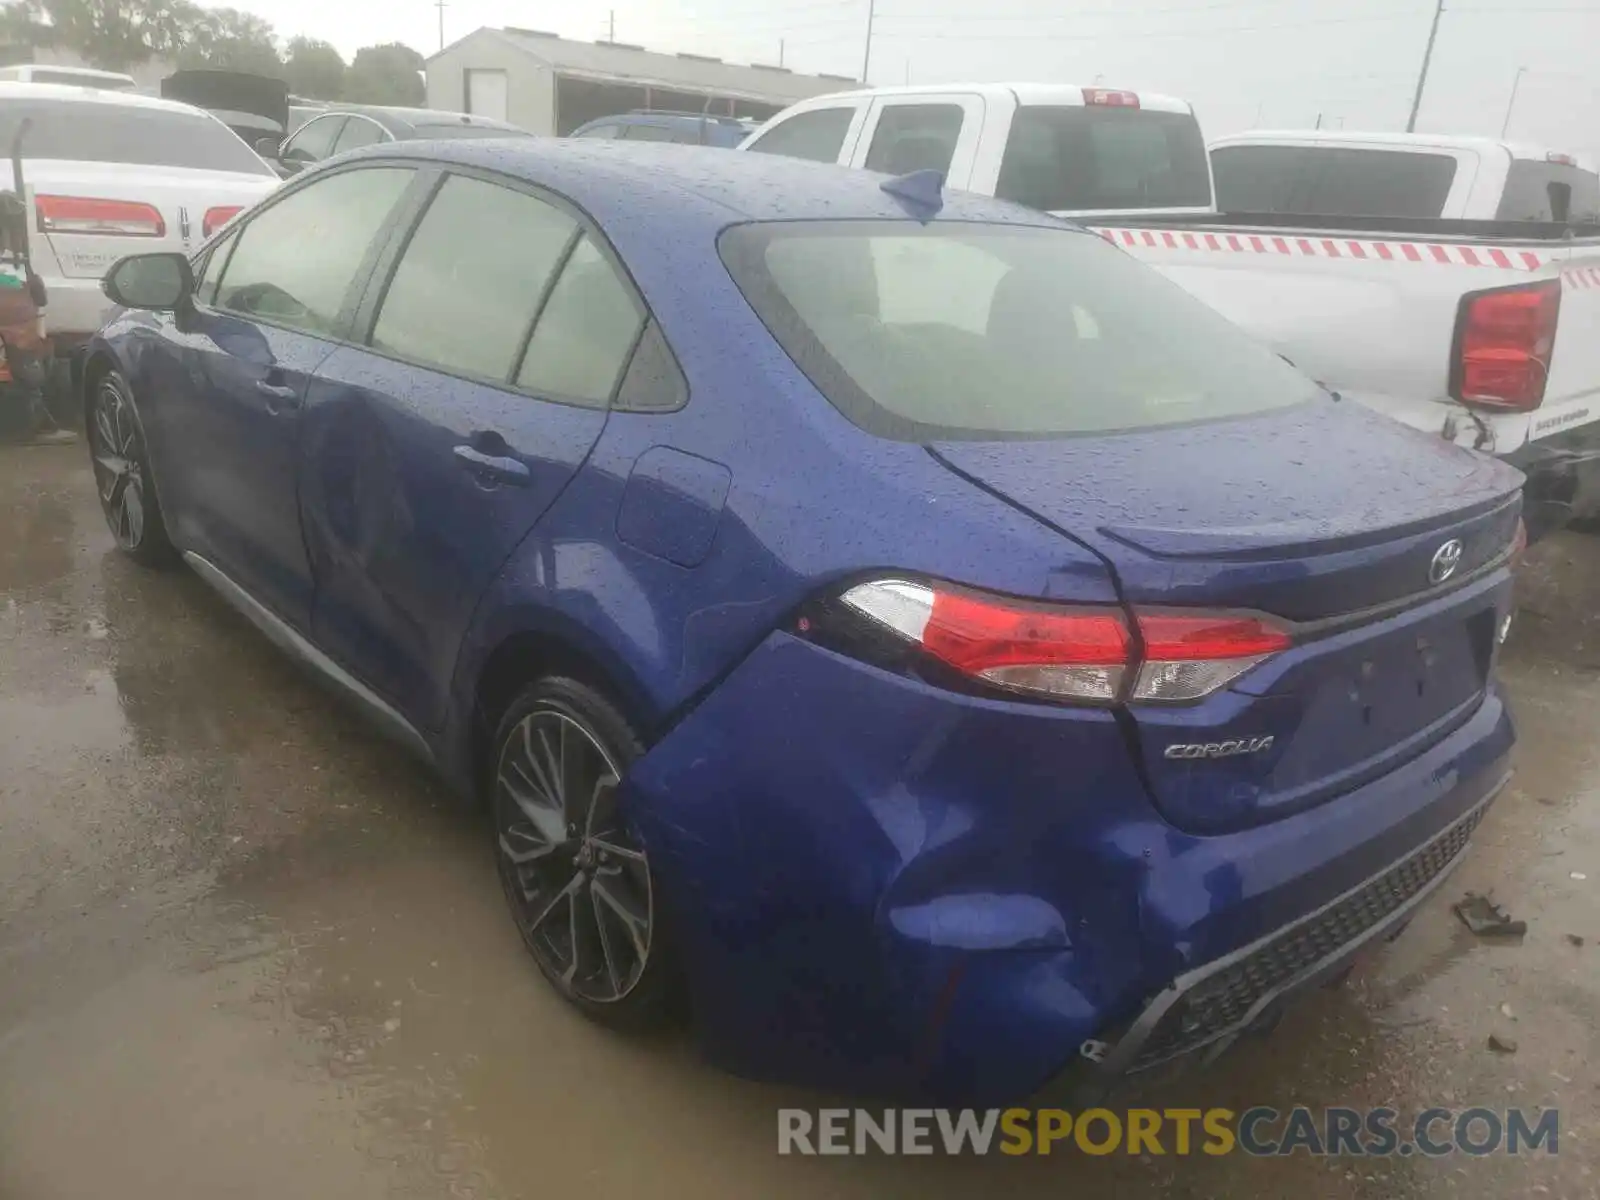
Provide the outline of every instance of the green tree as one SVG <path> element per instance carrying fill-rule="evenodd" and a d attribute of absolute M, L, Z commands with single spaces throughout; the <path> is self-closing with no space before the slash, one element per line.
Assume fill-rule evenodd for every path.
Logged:
<path fill-rule="evenodd" d="M 345 76 L 345 99 L 361 103 L 418 106 L 425 104 L 425 88 L 421 74 L 425 60 L 418 52 L 400 43 L 390 43 L 361 48 L 356 54 Z"/>
<path fill-rule="evenodd" d="M 189 18 L 176 64 L 183 68 L 205 68 L 235 71 L 279 77 L 284 76 L 284 66 L 276 47 L 273 26 L 262 18 L 230 8 L 200 9 L 185 5 L 189 10 Z"/>
<path fill-rule="evenodd" d="M 73 51 L 89 63 L 102 69 L 123 70 L 155 57 L 171 55 L 184 42 L 187 25 L 197 10 L 186 0 L 11 0 L 0 12 L 0 34 L 10 42 L 31 48 L 52 47 Z"/>
<path fill-rule="evenodd" d="M 327 42 L 303 36 L 296 36 L 289 41 L 285 61 L 285 75 L 292 93 L 296 95 L 326 100 L 338 100 L 343 95 L 346 66 L 336 48 Z"/>

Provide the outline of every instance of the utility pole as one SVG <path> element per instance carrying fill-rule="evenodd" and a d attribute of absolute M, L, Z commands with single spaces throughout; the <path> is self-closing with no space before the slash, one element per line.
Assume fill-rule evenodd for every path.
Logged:
<path fill-rule="evenodd" d="M 870 66 L 873 26 L 875 11 L 875 0 L 868 0 L 868 6 L 864 58 L 861 80 L 862 85 L 868 85 L 868 71 Z"/>
<path fill-rule="evenodd" d="M 1412 106 L 1406 128 L 1406 133 L 1414 132 L 1440 22 L 1444 9 L 1444 0 L 1437 0 L 1436 7 L 1432 22 L 1418 79 Z"/>
<path fill-rule="evenodd" d="M 778 61 L 778 65 L 781 69 L 785 64 L 785 39 L 780 38 Z"/>
<path fill-rule="evenodd" d="M 904 79 L 905 85 L 909 86 L 911 83 L 911 63 L 909 57 L 905 61 L 905 75 Z"/>
<path fill-rule="evenodd" d="M 1521 78 L 1530 69 L 1524 66 L 1519 67 L 1515 75 L 1507 110 L 1500 137 L 1504 139 L 1507 135 L 1517 97 Z"/>
<path fill-rule="evenodd" d="M 608 41 L 614 43 L 615 41 L 615 9 L 610 9 L 608 19 Z"/>
<path fill-rule="evenodd" d="M 1323 123 L 1323 113 L 1319 112 L 1316 119 L 1315 128 L 1317 130 L 1321 130 Z"/>
<path fill-rule="evenodd" d="M 438 10 L 439 32 L 439 49 L 442 51 L 445 47 L 445 8 L 447 7 L 446 0 L 436 0 L 436 7 Z"/>

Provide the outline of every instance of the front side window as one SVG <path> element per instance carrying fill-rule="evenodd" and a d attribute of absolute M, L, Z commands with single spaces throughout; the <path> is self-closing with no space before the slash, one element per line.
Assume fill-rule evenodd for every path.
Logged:
<path fill-rule="evenodd" d="M 1316 385 L 1201 302 L 1093 234 L 1064 229 L 954 222 L 774 222 L 734 226 L 719 238 L 720 255 L 755 311 L 812 382 L 844 415 L 873 434 L 905 440 L 1040 438 L 1159 427 L 1247 415 L 1300 403 L 1316 395 Z"/>
<path fill-rule="evenodd" d="M 389 354 L 490 381 L 509 381 L 540 301 L 577 232 L 577 222 L 566 212 L 535 196 L 474 178 L 454 176 L 447 179 L 425 213 L 397 266 L 382 303 L 372 335 L 373 346 Z"/>
<path fill-rule="evenodd" d="M 790 117 L 762 132 L 746 149 L 752 151 L 774 154 L 811 161 L 833 163 L 839 160 L 844 140 L 855 112 L 855 107 L 845 106 L 809 110 Z"/>
<path fill-rule="evenodd" d="M 893 104 L 882 109 L 864 165 L 866 169 L 899 175 L 929 168 L 947 176 L 963 124 L 964 111 L 961 106 L 952 104 Z"/>
<path fill-rule="evenodd" d="M 321 336 L 340 336 L 339 318 L 351 287 L 373 241 L 390 218 L 413 177 L 412 169 L 383 167 L 339 172 L 319 179 L 257 213 L 235 236 L 238 241 L 217 288 L 217 307 Z"/>

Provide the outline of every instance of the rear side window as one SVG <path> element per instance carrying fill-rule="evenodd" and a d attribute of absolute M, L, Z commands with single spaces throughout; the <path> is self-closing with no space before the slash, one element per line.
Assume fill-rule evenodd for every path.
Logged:
<path fill-rule="evenodd" d="M 905 440 L 1040 438 L 1168 426 L 1247 415 L 1305 402 L 1316 395 L 1316 385 L 1204 304 L 1093 234 L 1058 228 L 943 222 L 769 222 L 731 227 L 718 241 L 722 258 L 752 306 L 801 370 L 844 415 L 874 435 Z"/>
<path fill-rule="evenodd" d="M 361 117 L 351 116 L 346 121 L 345 125 L 334 143 L 332 152 L 336 154 L 361 147 L 379 143 L 387 139 L 387 134 L 377 123 Z"/>
<path fill-rule="evenodd" d="M 10 147 L 22 118 L 33 119 L 23 145 L 24 158 L 205 169 L 261 176 L 274 174 L 231 130 L 211 117 L 197 113 L 78 101 L 52 103 L 9 100 L 0 113 L 0 146 Z"/>
<path fill-rule="evenodd" d="M 1245 213 L 1251 212 L 1346 217 L 1439 218 L 1455 179 L 1457 160 L 1448 155 L 1335 147 L 1234 146 L 1217 149 L 1212 156 L 1219 206 L 1222 212 Z"/>
<path fill-rule="evenodd" d="M 413 175 L 411 169 L 376 168 L 341 172 L 317 180 L 261 211 L 236 235 L 236 248 L 226 264 L 217 292 L 217 307 L 321 336 L 340 336 L 338 319 L 350 288 L 375 238 L 397 206 Z"/>
<path fill-rule="evenodd" d="M 893 104 L 882 108 L 865 163 L 865 168 L 898 176 L 919 170 L 932 169 L 948 175 L 963 122 L 962 106 L 950 104 Z"/>
<path fill-rule="evenodd" d="M 996 186 L 996 196 L 1047 211 L 1104 211 L 1166 207 L 1211 207 L 1212 191 L 1204 141 L 1194 115 L 1109 106 L 1027 106 L 1016 110 Z"/>
<path fill-rule="evenodd" d="M 302 161 L 319 161 L 332 153 L 333 142 L 347 120 L 343 113 L 313 119 L 300 128 L 283 148 L 284 159 L 293 158 Z"/>
<path fill-rule="evenodd" d="M 628 140 L 666 142 L 683 141 L 688 140 L 672 129 L 661 125 L 636 123 L 625 126 L 622 136 Z"/>
<path fill-rule="evenodd" d="M 541 298 L 578 229 L 573 217 L 535 196 L 476 179 L 453 175 L 445 182 L 427 210 L 400 259 L 382 303 L 372 335 L 371 344 L 389 354 L 497 383 L 509 380 Z"/>
<path fill-rule="evenodd" d="M 1536 160 L 1515 160 L 1510 167 L 1506 186 L 1497 214 L 1497 219 L 1554 222 L 1569 221 L 1583 223 L 1600 221 L 1600 175 L 1575 166 Z"/>
<path fill-rule="evenodd" d="M 632 352 L 644 322 L 644 315 L 631 290 L 587 235 L 573 251 L 540 314 L 517 378 L 518 386 L 536 394 L 601 406 L 608 404 Z"/>
<path fill-rule="evenodd" d="M 608 123 L 593 126 L 576 133 L 572 136 L 584 139 L 615 139 L 621 134 L 621 127 L 613 123 Z"/>
<path fill-rule="evenodd" d="M 819 162 L 838 162 L 844 139 L 856 110 L 852 107 L 830 107 L 799 113 L 769 128 L 748 146 L 748 150 Z"/>

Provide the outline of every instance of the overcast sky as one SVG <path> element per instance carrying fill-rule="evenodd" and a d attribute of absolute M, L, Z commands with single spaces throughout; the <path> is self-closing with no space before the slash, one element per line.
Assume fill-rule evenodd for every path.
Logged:
<path fill-rule="evenodd" d="M 1403 129 L 1435 0 L 941 0 L 877 0 L 870 78 L 876 84 L 918 83 L 1019 80 L 1102 84 L 1171 92 L 1195 102 L 1208 135 L 1255 127 L 1308 127 L 1322 114 L 1326 124 L 1354 129 Z M 1499 135 L 1517 68 L 1526 66 L 1509 136 L 1580 152 L 1592 161 L 1600 150 L 1600 0 L 1448 0 L 1419 123 L 1420 131 Z M 605 37 L 614 14 L 616 39 L 660 50 L 711 53 L 735 61 L 777 62 L 782 40 L 785 65 L 797 70 L 860 75 L 869 0 L 451 0 L 444 11 L 446 39 L 452 41 L 483 25 L 532 27 L 586 40 Z M 302 32 L 332 41 L 347 55 L 373 41 L 400 40 L 430 55 L 439 48 L 438 9 L 428 0 L 229 0 L 272 21 L 283 38 Z"/>

